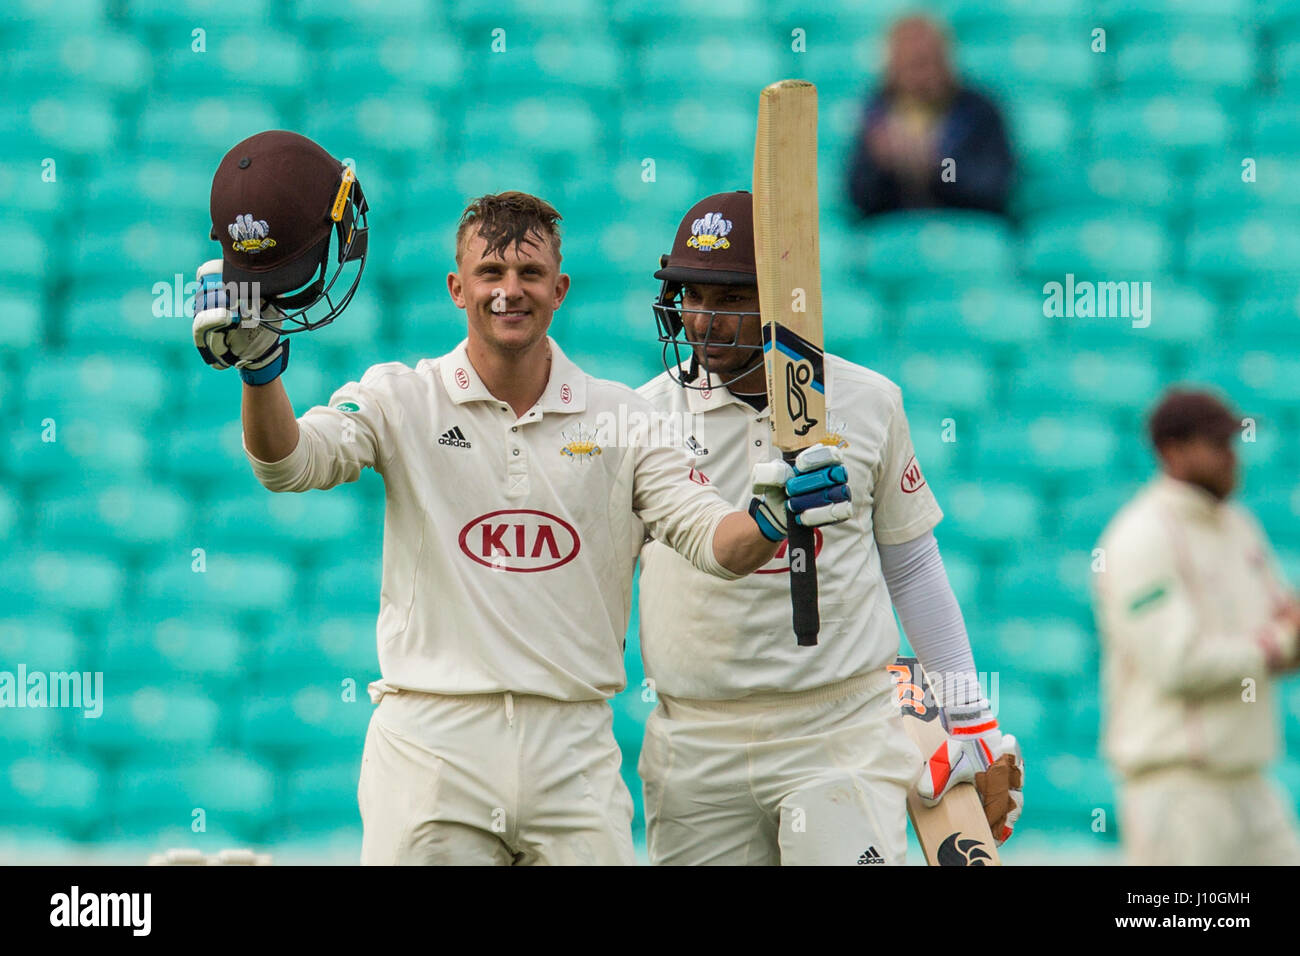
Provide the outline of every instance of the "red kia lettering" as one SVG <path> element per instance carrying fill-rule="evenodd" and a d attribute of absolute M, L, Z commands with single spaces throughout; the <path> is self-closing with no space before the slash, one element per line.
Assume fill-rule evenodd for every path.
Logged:
<path fill-rule="evenodd" d="M 473 519 L 462 528 L 458 540 L 460 551 L 473 561 L 494 570 L 520 572 L 535 572 L 555 569 L 572 561 L 580 551 L 579 535 L 573 526 L 559 517 L 537 510 L 520 509 L 491 512 Z"/>

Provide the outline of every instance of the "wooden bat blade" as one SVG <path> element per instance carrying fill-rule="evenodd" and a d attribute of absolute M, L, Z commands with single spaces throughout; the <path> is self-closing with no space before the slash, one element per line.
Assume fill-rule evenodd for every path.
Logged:
<path fill-rule="evenodd" d="M 929 866 L 990 866 L 1001 865 L 997 849 L 987 823 L 980 797 L 972 784 L 962 783 L 950 790 L 935 808 L 926 807 L 913 787 L 907 798 L 909 816 Z M 900 657 L 888 668 L 896 683 L 900 712 L 905 730 L 925 758 L 933 753 L 947 738 L 933 693 L 916 657 Z"/>
<path fill-rule="evenodd" d="M 817 175 L 817 93 L 814 85 L 805 81 L 785 80 L 767 86 L 761 93 L 755 151 L 753 200 L 756 262 L 768 390 L 776 446 L 783 451 L 798 451 L 822 440 L 826 435 L 821 284 L 820 280 Z"/>

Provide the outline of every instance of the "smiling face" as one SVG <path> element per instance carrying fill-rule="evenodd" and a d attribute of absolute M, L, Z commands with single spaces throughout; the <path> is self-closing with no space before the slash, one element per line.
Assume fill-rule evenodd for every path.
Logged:
<path fill-rule="evenodd" d="M 686 338 L 693 346 L 697 360 L 711 372 L 718 374 L 725 381 L 746 370 L 762 364 L 762 339 L 757 286 L 734 286 L 685 283 L 682 290 L 681 315 Z M 739 312 L 754 313 L 746 316 L 730 314 Z M 732 345 L 751 346 L 753 348 L 737 348 Z"/>
<path fill-rule="evenodd" d="M 534 235 L 499 250 L 488 251 L 487 243 L 474 228 L 466 234 L 458 259 L 458 270 L 448 274 L 448 289 L 457 306 L 466 311 L 470 340 L 499 354 L 524 352 L 546 337 L 554 313 L 567 295 L 570 277 L 559 272 L 559 264 L 551 244 Z"/>

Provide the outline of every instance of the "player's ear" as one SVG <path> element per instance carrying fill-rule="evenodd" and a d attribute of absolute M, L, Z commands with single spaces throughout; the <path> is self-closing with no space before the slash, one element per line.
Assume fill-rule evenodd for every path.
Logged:
<path fill-rule="evenodd" d="M 465 309 L 466 305 L 465 299 L 463 293 L 463 285 L 458 272 L 449 272 L 447 276 L 447 284 L 449 293 L 453 301 L 458 308 Z"/>
<path fill-rule="evenodd" d="M 558 310 L 561 304 L 565 298 L 570 287 L 570 277 L 568 274 L 560 273 L 557 278 L 553 303 L 553 310 Z"/>

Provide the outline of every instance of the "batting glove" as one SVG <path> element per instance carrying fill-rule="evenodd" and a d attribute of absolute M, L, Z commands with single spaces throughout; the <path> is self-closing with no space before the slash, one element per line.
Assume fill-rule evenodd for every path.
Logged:
<path fill-rule="evenodd" d="M 281 337 L 279 330 L 280 311 L 270 304 L 261 304 L 259 316 L 250 315 L 242 302 L 230 303 L 227 289 L 222 280 L 222 259 L 206 261 L 198 270 L 196 277 L 200 286 L 192 306 L 194 342 L 204 361 L 215 369 L 237 368 L 243 381 L 251 385 L 264 385 L 274 380 L 287 368 L 290 340 Z"/>
<path fill-rule="evenodd" d="M 787 537 L 789 515 L 801 526 L 812 527 L 839 523 L 852 517 L 853 510 L 842 453 L 839 448 L 818 444 L 804 450 L 796 457 L 793 466 L 781 459 L 757 464 L 752 471 L 752 486 L 755 496 L 747 509 L 766 539 L 776 542 Z"/>
<path fill-rule="evenodd" d="M 945 709 L 946 727 L 949 737 L 927 760 L 917 784 L 917 793 L 927 806 L 935 806 L 952 787 L 962 783 L 972 783 L 980 795 L 991 832 L 997 845 L 1003 844 L 1012 834 L 1023 807 L 1024 764 L 1018 743 L 1012 735 L 1002 734 L 985 700 L 969 707 Z"/>

